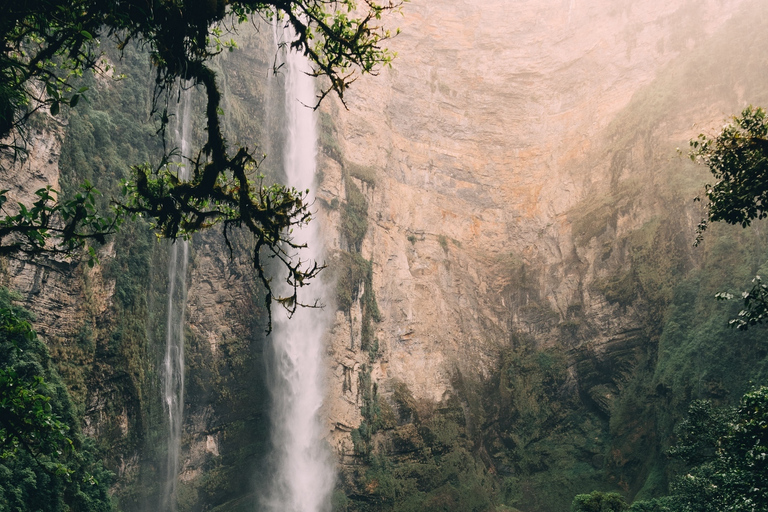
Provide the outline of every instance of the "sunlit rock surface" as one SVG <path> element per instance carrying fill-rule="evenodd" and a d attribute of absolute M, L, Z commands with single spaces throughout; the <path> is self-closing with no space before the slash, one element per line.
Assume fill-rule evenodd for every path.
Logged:
<path fill-rule="evenodd" d="M 563 345 L 566 350 L 589 341 L 597 353 L 625 339 L 631 348 L 638 325 L 634 304 L 622 309 L 594 291 L 595 281 L 625 264 L 620 254 L 607 255 L 602 243 L 574 232 L 589 200 L 628 186 L 636 194 L 617 218 L 597 228 L 614 236 L 640 228 L 660 206 L 651 193 L 662 167 L 657 161 L 676 158 L 675 146 L 751 100 L 745 96 L 697 105 L 694 98 L 681 107 L 690 115 L 683 123 L 679 110 L 666 126 L 645 129 L 626 123 L 621 134 L 616 127 L 629 103 L 682 55 L 691 55 L 723 27 L 744 1 L 669 2 L 495 1 L 414 1 L 404 5 L 402 17 L 393 16 L 386 21 L 402 30 L 388 45 L 398 54 L 391 69 L 357 82 L 346 96 L 348 111 L 333 103 L 325 107 L 334 120 L 345 161 L 375 168 L 375 185 L 356 181 L 369 202 L 369 227 L 361 254 L 373 262 L 373 284 L 384 321 L 375 325 L 381 355 L 372 365 L 372 375 L 385 394 L 397 380 L 405 382 L 417 397 L 440 401 L 451 388 L 451 377 L 458 371 L 483 374 L 492 366 L 497 349 L 518 332 L 533 334 L 540 345 Z M 369 357 L 353 342 L 360 323 L 359 305 L 348 314 L 338 313 L 331 351 L 329 422 L 333 446 L 351 455 L 348 430 L 360 422 L 357 375 Z M 326 201 L 344 200 L 340 165 L 326 157 L 324 190 Z M 563 335 L 577 314 L 581 331 L 574 336 Z M 691 234 L 696 219 L 694 214 L 679 227 Z M 704 95 L 691 79 L 692 98 Z"/>

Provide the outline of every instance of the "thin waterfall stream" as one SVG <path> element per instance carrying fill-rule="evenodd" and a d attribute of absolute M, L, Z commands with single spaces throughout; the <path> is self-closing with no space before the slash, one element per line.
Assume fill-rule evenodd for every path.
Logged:
<path fill-rule="evenodd" d="M 187 295 L 187 273 L 189 254 L 189 243 L 181 238 L 170 243 L 168 259 L 168 293 L 166 328 L 166 343 L 162 369 L 163 402 L 168 421 L 167 451 L 165 485 L 161 507 L 161 511 L 174 512 L 177 508 L 177 491 L 180 460 L 184 399 L 184 344 L 185 314 Z M 180 179 L 188 180 L 189 170 L 184 161 L 189 158 L 189 151 L 191 131 L 190 120 L 191 87 L 185 87 L 183 83 L 178 105 L 174 132 L 175 146 L 180 149 L 178 173 Z"/>
<path fill-rule="evenodd" d="M 274 471 L 269 489 L 261 502 L 266 510 L 277 512 L 327 512 L 330 508 L 330 496 L 335 480 L 335 465 L 323 437 L 323 427 L 320 412 L 324 397 L 323 366 L 324 337 L 330 322 L 328 311 L 300 307 L 290 320 L 283 310 L 275 311 L 275 331 L 272 336 L 269 369 L 272 400 L 271 418 Z M 311 190 L 315 179 L 317 148 L 316 118 L 311 107 L 316 101 L 315 82 L 307 73 L 312 70 L 304 57 L 286 49 L 282 52 L 285 101 L 285 142 L 283 159 L 287 185 L 302 191 Z M 302 260 L 323 261 L 323 245 L 318 223 L 314 221 L 294 232 L 294 240 L 308 245 L 300 254 Z M 325 291 L 319 278 L 309 288 L 305 302 L 312 303 L 315 298 L 323 299 Z M 279 44 L 280 30 L 275 28 L 275 39 Z"/>

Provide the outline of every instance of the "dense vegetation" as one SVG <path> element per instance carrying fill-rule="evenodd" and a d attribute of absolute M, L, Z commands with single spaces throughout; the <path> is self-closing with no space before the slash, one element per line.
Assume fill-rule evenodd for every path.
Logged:
<path fill-rule="evenodd" d="M 571 512 L 707 512 L 728 511 L 741 512 L 768 510 L 768 422 L 768 388 L 763 387 L 747 393 L 743 396 L 738 407 L 715 407 L 708 401 L 695 401 L 690 404 L 687 418 L 676 427 L 677 442 L 669 451 L 670 456 L 681 461 L 677 468 L 677 476 L 673 479 L 669 495 L 649 500 L 636 501 L 630 506 L 620 494 L 595 491 L 587 495 L 577 495 L 572 504 Z"/>
<path fill-rule="evenodd" d="M 92 440 L 85 438 L 81 430 L 81 419 L 64 384 L 58 374 L 47 349 L 32 330 L 30 313 L 13 304 L 14 297 L 4 287 L 0 292 L 0 404 L 0 511 L 34 510 L 56 512 L 75 510 L 86 512 L 106 512 L 114 510 L 108 489 L 113 475 L 103 468 Z"/>
<path fill-rule="evenodd" d="M 708 167 L 716 181 L 714 185 L 706 184 L 705 189 L 707 200 L 707 217 L 699 226 L 699 241 L 708 223 L 721 221 L 746 228 L 754 221 L 768 217 L 768 125 L 764 109 L 749 106 L 740 115 L 733 118 L 720 133 L 712 137 L 703 134 L 691 142 L 691 159 L 702 163 Z M 729 323 L 742 331 L 768 320 L 768 286 L 764 285 L 759 275 L 753 279 L 751 289 L 742 293 L 744 309 Z M 733 299 L 733 295 L 727 292 L 720 292 L 717 297 L 723 300 Z"/>

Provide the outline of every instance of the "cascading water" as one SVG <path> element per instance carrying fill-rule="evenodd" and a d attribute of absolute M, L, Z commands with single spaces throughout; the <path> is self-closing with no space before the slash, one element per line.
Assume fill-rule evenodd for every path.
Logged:
<path fill-rule="evenodd" d="M 272 337 L 272 356 L 269 362 L 270 386 L 273 401 L 271 414 L 273 451 L 275 468 L 270 487 L 262 503 L 265 509 L 276 512 L 323 512 L 330 509 L 330 496 L 335 480 L 335 466 L 323 438 L 322 422 L 319 413 L 323 400 L 323 339 L 329 325 L 328 313 L 322 309 L 299 308 L 290 320 L 283 310 L 275 311 L 275 331 Z M 304 191 L 312 187 L 316 165 L 317 139 L 314 111 L 306 106 L 316 102 L 314 82 L 306 73 L 311 70 L 305 57 L 286 50 L 284 57 L 286 136 L 284 154 L 284 167 L 288 186 Z M 294 233 L 294 240 L 309 246 L 301 254 L 302 259 L 322 260 L 322 241 L 315 221 Z M 318 280 L 310 288 L 310 294 L 323 299 L 322 283 Z M 280 31 L 276 29 L 274 38 L 279 39 Z"/>
<path fill-rule="evenodd" d="M 168 295 L 166 329 L 166 347 L 162 369 L 163 401 L 168 420 L 167 452 L 165 490 L 162 496 L 161 510 L 165 512 L 175 512 L 177 505 L 177 489 L 182 433 L 184 394 L 184 327 L 187 292 L 187 272 L 189 252 L 189 243 L 185 240 L 179 239 L 172 242 L 169 249 L 168 274 Z M 182 90 L 178 106 L 174 134 L 176 146 L 180 152 L 178 175 L 181 180 L 186 180 L 190 172 L 185 164 L 189 155 L 191 86 L 186 88 L 182 85 Z"/>

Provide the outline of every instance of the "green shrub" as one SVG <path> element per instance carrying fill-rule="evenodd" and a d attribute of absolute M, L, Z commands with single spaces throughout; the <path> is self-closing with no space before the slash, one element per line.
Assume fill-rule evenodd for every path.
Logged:
<path fill-rule="evenodd" d="M 589 494 L 581 494 L 576 496 L 573 501 L 571 508 L 571 512 L 621 512 L 626 511 L 629 507 L 625 500 L 620 494 L 612 492 L 606 493 L 598 491 L 594 491 Z"/>
<path fill-rule="evenodd" d="M 344 169 L 349 176 L 356 178 L 372 187 L 376 185 L 376 171 L 374 167 L 360 165 L 345 160 Z"/>
<path fill-rule="evenodd" d="M 336 305 L 339 310 L 344 311 L 349 311 L 353 303 L 358 298 L 362 286 L 366 290 L 371 287 L 366 285 L 372 272 L 371 263 L 358 253 L 353 253 L 341 251 L 337 253 L 337 260 L 334 265 L 336 277 Z"/>
<path fill-rule="evenodd" d="M 50 358 L 47 348 L 37 337 L 30 324 L 30 314 L 12 304 L 13 295 L 5 289 L 0 289 L 0 510 L 47 512 L 66 512 L 72 510 L 87 512 L 107 512 L 114 509 L 109 490 L 112 476 L 97 459 L 93 443 L 83 436 L 74 405 Z"/>

